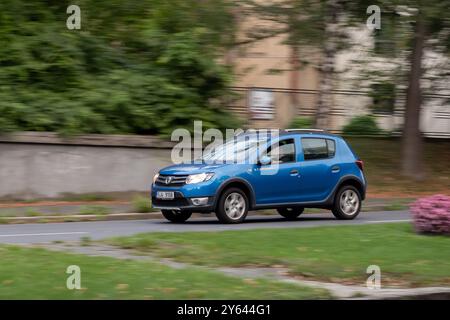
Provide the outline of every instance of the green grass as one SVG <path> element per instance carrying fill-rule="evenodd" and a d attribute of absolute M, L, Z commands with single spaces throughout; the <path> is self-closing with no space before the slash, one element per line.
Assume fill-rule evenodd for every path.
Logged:
<path fill-rule="evenodd" d="M 364 284 L 367 278 L 366 270 L 369 265 L 377 265 L 381 268 L 384 284 L 399 284 L 405 286 L 418 286 L 434 284 L 450 285 L 450 237 L 418 235 L 414 233 L 410 224 L 404 223 L 390 223 L 373 225 L 302 228 L 249 230 L 213 232 L 161 233 L 142 234 L 129 237 L 117 238 L 110 240 L 112 244 L 182 261 L 201 265 L 224 266 L 260 266 L 285 265 L 292 273 L 313 279 Z"/>
<path fill-rule="evenodd" d="M 110 213 L 110 209 L 106 207 L 102 206 L 88 205 L 90 206 L 82 206 L 80 209 L 80 210 L 79 214 L 86 215 L 106 215 Z"/>
<path fill-rule="evenodd" d="M 151 204 L 151 200 L 147 197 L 139 196 L 137 196 L 133 198 L 132 203 L 134 212 L 139 213 L 146 213 L 154 211 L 156 211 L 152 208 Z"/>
<path fill-rule="evenodd" d="M 56 200 L 61 201 L 81 201 L 85 202 L 96 201 L 110 201 L 115 199 L 110 195 L 106 194 L 101 194 L 94 193 L 90 194 L 66 194 Z"/>
<path fill-rule="evenodd" d="M 88 236 L 84 236 L 80 238 L 80 245 L 83 246 L 90 246 L 92 243 L 92 239 Z"/>
<path fill-rule="evenodd" d="M 327 291 L 258 279 L 252 280 L 228 277 L 221 274 L 196 268 L 182 269 L 173 269 L 163 265 L 144 261 L 122 260 L 105 257 L 94 257 L 49 251 L 43 249 L 6 246 L 0 246 L 0 299 L 304 299 L 329 298 Z M 67 277 L 66 270 L 69 265 L 78 265 L 81 269 L 81 290 L 67 290 L 66 285 Z"/>
<path fill-rule="evenodd" d="M 383 205 L 383 210 L 386 211 L 406 210 L 409 209 L 411 201 L 410 201 L 397 200 L 393 201 L 384 206 Z"/>
<path fill-rule="evenodd" d="M 368 192 L 381 193 L 392 196 L 396 193 L 400 193 L 404 194 L 409 193 L 413 194 L 419 192 L 441 192 L 450 194 L 450 165 L 450 141 L 447 139 L 426 139 L 424 145 L 424 165 L 426 173 L 426 178 L 423 182 L 418 182 L 401 176 L 401 142 L 400 138 L 368 138 L 346 137 L 352 148 L 365 163 L 365 171 L 368 181 Z"/>
<path fill-rule="evenodd" d="M 41 212 L 37 211 L 36 210 L 32 208 L 28 208 L 24 213 L 24 216 L 30 217 L 34 217 L 44 215 Z"/>
<path fill-rule="evenodd" d="M 107 194 L 74 194 L 66 193 L 61 196 L 56 198 L 36 198 L 26 199 L 18 197 L 8 197 L 0 199 L 0 201 L 5 203 L 12 202 L 16 202 L 27 203 L 31 204 L 39 202 L 53 201 L 82 202 L 108 201 L 114 200 L 114 196 Z"/>

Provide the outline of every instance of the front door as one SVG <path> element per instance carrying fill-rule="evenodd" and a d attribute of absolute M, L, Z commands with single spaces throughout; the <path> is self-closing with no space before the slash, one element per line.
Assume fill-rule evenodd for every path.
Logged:
<path fill-rule="evenodd" d="M 265 153 L 271 158 L 271 164 L 267 165 L 255 165 L 252 172 L 250 179 L 255 191 L 257 205 L 270 204 L 277 204 L 293 202 L 297 202 L 300 191 L 300 183 L 299 178 L 300 168 L 297 159 L 297 153 L 296 142 L 294 138 L 289 138 L 278 141 L 280 143 L 270 146 Z"/>

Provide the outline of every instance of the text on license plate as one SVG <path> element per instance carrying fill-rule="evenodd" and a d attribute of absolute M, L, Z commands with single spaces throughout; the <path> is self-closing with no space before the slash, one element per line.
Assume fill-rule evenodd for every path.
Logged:
<path fill-rule="evenodd" d="M 162 191 L 158 191 L 156 197 L 159 199 L 163 199 L 167 200 L 174 199 L 174 192 L 168 192 Z"/>

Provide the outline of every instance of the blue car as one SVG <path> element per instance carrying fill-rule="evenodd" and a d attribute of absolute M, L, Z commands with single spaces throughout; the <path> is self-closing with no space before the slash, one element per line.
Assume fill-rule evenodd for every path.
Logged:
<path fill-rule="evenodd" d="M 154 208 L 160 209 L 165 218 L 173 222 L 185 222 L 194 212 L 203 213 L 215 213 L 220 222 L 227 223 L 239 223 L 244 221 L 249 210 L 276 209 L 280 215 L 288 219 L 295 219 L 307 208 L 329 208 L 337 219 L 353 219 L 359 214 L 366 192 L 366 181 L 363 171 L 363 163 L 342 137 L 318 130 L 285 129 L 275 136 L 262 136 L 254 132 L 240 135 L 206 153 L 200 160 L 187 164 L 173 165 L 162 169 L 154 177 L 151 190 L 152 204 Z"/>

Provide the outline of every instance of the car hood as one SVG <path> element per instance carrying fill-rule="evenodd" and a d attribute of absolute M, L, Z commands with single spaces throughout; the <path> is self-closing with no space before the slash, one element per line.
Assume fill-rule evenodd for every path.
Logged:
<path fill-rule="evenodd" d="M 170 175 L 179 175 L 194 174 L 206 172 L 214 172 L 218 169 L 228 165 L 230 164 L 206 164 L 202 163 L 204 164 L 182 164 L 169 166 L 164 168 L 160 170 L 159 174 Z"/>

